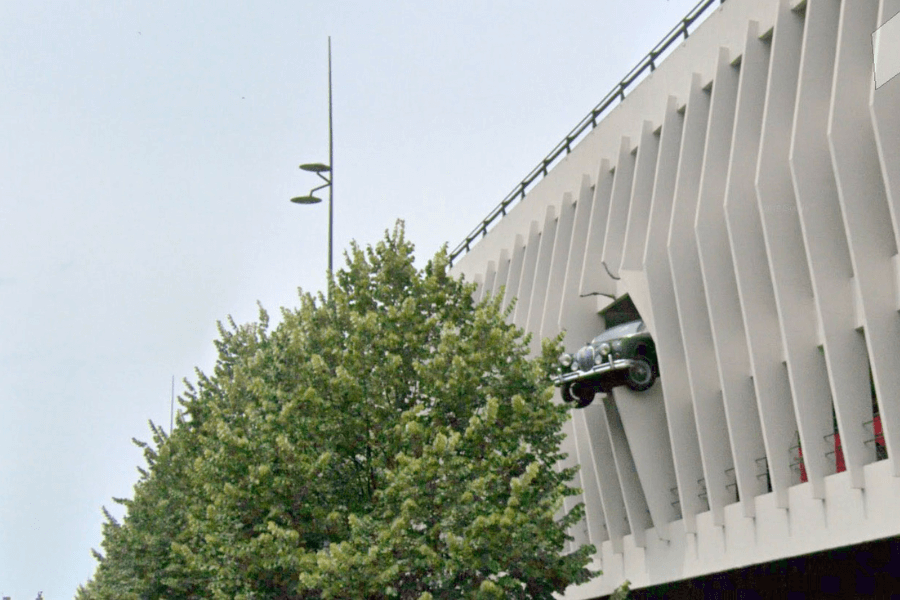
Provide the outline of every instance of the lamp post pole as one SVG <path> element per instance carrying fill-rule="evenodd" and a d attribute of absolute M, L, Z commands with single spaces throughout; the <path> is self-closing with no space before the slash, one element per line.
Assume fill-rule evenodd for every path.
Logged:
<path fill-rule="evenodd" d="M 321 202 L 321 199 L 313 195 L 316 191 L 329 187 L 328 232 L 328 282 L 329 288 L 333 270 L 333 223 L 334 219 L 333 202 L 333 116 L 331 43 L 330 36 L 328 36 L 328 122 L 329 164 L 313 163 L 299 165 L 301 170 L 314 173 L 326 183 L 312 189 L 308 195 L 292 198 L 291 201 L 298 204 L 315 204 Z"/>
<path fill-rule="evenodd" d="M 329 164 L 330 168 L 329 195 L 328 248 L 328 270 L 329 286 L 333 271 L 333 177 L 334 168 L 333 153 L 333 115 L 332 92 L 332 76 L 331 43 L 330 36 L 328 36 L 328 79 L 329 127 Z"/>

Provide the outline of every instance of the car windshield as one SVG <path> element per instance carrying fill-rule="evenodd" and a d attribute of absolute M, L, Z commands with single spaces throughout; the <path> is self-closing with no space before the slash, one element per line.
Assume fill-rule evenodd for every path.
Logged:
<path fill-rule="evenodd" d="M 595 338 L 592 343 L 596 344 L 605 341 L 609 341 L 637 333 L 642 332 L 645 328 L 644 324 L 642 320 L 638 320 L 618 325 L 608 329 Z"/>

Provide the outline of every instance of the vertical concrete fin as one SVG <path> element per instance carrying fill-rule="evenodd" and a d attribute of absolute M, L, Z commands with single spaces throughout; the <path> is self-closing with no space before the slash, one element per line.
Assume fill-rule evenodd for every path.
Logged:
<path fill-rule="evenodd" d="M 494 293 L 494 288 L 496 283 L 497 267 L 497 261 L 488 261 L 486 270 L 484 276 L 484 281 L 483 292 L 481 300 L 489 299 Z"/>
<path fill-rule="evenodd" d="M 547 205 L 541 230 L 541 237 L 534 269 L 534 280 L 525 328 L 526 330 L 535 334 L 532 338 L 532 352 L 539 353 L 541 344 L 540 333 L 549 278 L 551 274 L 550 269 L 558 222 L 556 205 Z"/>
<path fill-rule="evenodd" d="M 578 440 L 577 447 L 586 517 L 590 542 L 599 550 L 603 542 L 609 539 L 600 491 L 597 473 L 597 457 L 591 444 L 588 429 L 586 413 L 582 410 L 571 411 L 575 435 Z"/>
<path fill-rule="evenodd" d="M 825 436 L 831 432 L 831 395 L 824 359 L 817 347 L 817 327 L 811 282 L 788 162 L 804 26 L 804 14 L 792 10 L 788 1 L 781 0 L 772 41 L 772 52 L 756 178 L 756 191 L 784 345 L 785 359 L 802 450 L 805 472 L 817 498 L 824 498 L 824 477 L 830 473 Z M 768 456 L 770 470 L 776 462 L 789 465 L 797 458 L 789 455 Z M 800 471 L 796 470 L 794 481 L 800 482 Z"/>
<path fill-rule="evenodd" d="M 839 427 L 872 419 L 867 352 L 864 339 L 855 329 L 855 296 L 852 282 L 853 270 L 828 147 L 827 130 L 829 106 L 820 100 L 830 95 L 833 83 L 840 3 L 832 0 L 807 5 L 796 106 L 789 159 L 794 190 L 818 314 L 819 342 L 823 351 Z M 855 486 L 862 487 L 864 480 L 862 468 L 865 463 L 861 427 L 850 425 L 853 432 L 849 438 L 839 437 L 843 441 L 849 441 L 844 453 L 845 461 Z M 835 462 L 834 454 L 827 455 Z"/>
<path fill-rule="evenodd" d="M 624 552 L 624 537 L 630 532 L 625 511 L 625 506 L 611 443 L 606 413 L 602 402 L 595 402 L 583 410 L 586 427 L 594 454 L 594 467 L 600 493 L 609 539 L 614 551 L 620 554 Z"/>
<path fill-rule="evenodd" d="M 629 206 L 621 264 L 615 268 L 617 272 L 621 269 L 640 270 L 643 264 L 643 257 L 649 223 L 650 210 L 659 153 L 661 131 L 657 134 L 651 121 L 644 120 L 642 127 L 635 167 L 634 182 Z"/>
<path fill-rule="evenodd" d="M 681 329 L 678 319 L 672 277 L 666 253 L 666 241 L 669 229 L 684 128 L 684 116 L 679 112 L 677 98 L 670 96 L 667 101 L 661 132 L 659 156 L 657 164 L 644 258 L 644 272 L 648 288 L 654 292 L 649 295 L 653 325 L 653 332 L 661 374 L 661 383 L 678 489 L 670 490 L 688 532 L 696 532 L 696 517 L 705 507 L 696 493 L 697 482 L 703 475 L 696 425 L 688 380 Z"/>
<path fill-rule="evenodd" d="M 687 365 L 688 377 L 700 446 L 703 469 L 703 481 L 698 481 L 699 492 L 707 501 L 716 525 L 724 524 L 724 508 L 729 498 L 729 471 L 733 466 L 733 456 L 727 429 L 720 425 L 726 421 L 717 373 L 718 367 L 714 351 L 708 310 L 694 231 L 694 225 L 702 178 L 706 142 L 710 124 L 711 94 L 704 89 L 702 76 L 695 73 L 687 105 L 676 189 L 668 240 L 668 255 L 674 286 L 677 311 Z"/>
<path fill-rule="evenodd" d="M 560 330 L 566 332 L 565 347 L 572 347 L 584 342 L 585 333 L 599 330 L 601 323 L 597 314 L 595 298 L 591 296 L 581 297 L 580 292 L 581 275 L 587 258 L 586 249 L 588 237 L 594 189 L 589 176 L 583 175 L 574 214 L 574 226 L 572 231 L 568 262 L 565 268 L 565 279 L 562 299 L 559 305 L 558 322 Z M 569 338 L 570 332 L 575 337 Z"/>
<path fill-rule="evenodd" d="M 646 532 L 652 525 L 649 509 L 637 472 L 632 454 L 614 397 L 619 390 L 615 390 L 611 395 L 611 400 L 603 402 L 608 425 L 609 437 L 616 468 L 621 486 L 626 512 L 634 542 L 637 547 L 646 547 Z"/>
<path fill-rule="evenodd" d="M 514 295 L 517 299 L 513 320 L 516 325 L 523 328 L 527 325 L 532 293 L 534 288 L 536 268 L 542 237 L 538 221 L 531 221 L 525 248 L 522 264 L 521 274 L 517 293 Z"/>
<path fill-rule="evenodd" d="M 501 295 L 505 300 L 506 292 L 505 292 L 509 276 L 509 271 L 511 263 L 510 254 L 510 249 L 504 248 L 500 253 L 498 260 L 498 264 L 496 277 L 493 294 L 491 295 Z"/>
<path fill-rule="evenodd" d="M 613 395 L 629 445 L 637 474 L 657 535 L 664 540 L 669 540 L 668 525 L 678 519 L 680 515 L 671 490 L 677 487 L 677 483 L 661 385 L 658 381 L 651 389 L 637 393 L 623 386 L 615 389 Z"/>
<path fill-rule="evenodd" d="M 581 278 L 581 294 L 610 293 L 615 292 L 615 281 L 611 279 L 601 265 L 602 250 L 606 233 L 606 228 L 613 185 L 614 175 L 609 159 L 601 159 L 598 171 L 591 211 L 587 242 L 585 250 L 585 256 Z"/>
<path fill-rule="evenodd" d="M 544 308 L 539 327 L 537 331 L 541 338 L 554 337 L 559 333 L 559 308 L 562 304 L 566 278 L 567 266 L 570 261 L 570 253 L 572 237 L 575 224 L 575 216 L 577 205 L 573 202 L 571 193 L 565 193 L 558 209 L 558 216 L 556 231 L 544 301 Z"/>
<path fill-rule="evenodd" d="M 760 25 L 755 21 L 749 23 L 742 60 L 729 173 L 726 186 L 725 215 L 743 323 L 747 324 L 746 330 L 752 381 L 755 391 L 765 452 L 754 457 L 756 479 L 762 491 L 774 491 L 778 507 L 787 507 L 787 490 L 791 483 L 790 450 L 797 427 L 790 394 L 788 375 L 781 363 L 782 334 L 779 325 L 769 262 L 756 198 L 754 172 L 758 160 L 770 60 L 771 43 L 760 39 Z"/>
<path fill-rule="evenodd" d="M 504 309 L 516 300 L 522 275 L 522 268 L 524 260 L 526 248 L 525 238 L 520 234 L 515 235 L 509 267 L 509 272 L 504 293 L 503 305 Z"/>
<path fill-rule="evenodd" d="M 631 141 L 629 137 L 621 137 L 607 221 L 606 232 L 600 258 L 606 269 L 617 277 L 620 266 L 635 174 L 636 154 L 633 150 Z"/>
<path fill-rule="evenodd" d="M 721 48 L 715 82 L 713 88 L 700 194 L 695 219 L 696 240 L 709 315 L 713 348 L 715 352 L 724 409 L 725 423 L 733 451 L 733 467 L 726 467 L 726 502 L 741 501 L 744 516 L 755 516 L 755 496 L 765 491 L 757 477 L 756 459 L 765 454 L 754 389 L 749 377 L 750 367 L 746 333 L 741 312 L 725 217 L 725 196 L 734 129 L 740 69 L 732 64 L 728 50 Z"/>

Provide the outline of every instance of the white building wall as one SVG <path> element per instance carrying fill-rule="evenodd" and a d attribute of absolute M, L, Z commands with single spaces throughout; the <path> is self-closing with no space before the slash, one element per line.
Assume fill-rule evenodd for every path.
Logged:
<path fill-rule="evenodd" d="M 503 293 L 504 303 L 517 302 L 510 319 L 534 334 L 533 351 L 539 351 L 540 339 L 564 332 L 566 348 L 575 349 L 606 327 L 598 312 L 614 298 L 629 294 L 656 341 L 661 377 L 650 390 L 638 394 L 623 387 L 571 415 L 565 449 L 582 468 L 574 484 L 583 491 L 566 505 L 584 502 L 587 518 L 573 528 L 571 547 L 591 542 L 597 549 L 593 565 L 605 574 L 566 593 L 571 600 L 606 595 L 627 579 L 642 587 L 900 534 L 900 459 L 900 353 L 900 76 L 875 82 L 875 52 L 900 42 L 886 37 L 900 27 L 885 27 L 900 11 L 900 0 L 727 0 L 561 160 L 453 266 L 455 272 L 479 283 L 479 298 Z M 873 386 L 889 458 L 878 461 L 873 440 Z M 840 470 L 835 455 L 835 425 L 844 459 Z"/>

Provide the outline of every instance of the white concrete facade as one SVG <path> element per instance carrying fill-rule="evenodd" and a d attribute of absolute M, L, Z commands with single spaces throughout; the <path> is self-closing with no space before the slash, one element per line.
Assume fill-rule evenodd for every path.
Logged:
<path fill-rule="evenodd" d="M 566 332 L 565 346 L 571 352 L 605 328 L 600 311 L 612 297 L 630 296 L 656 341 L 661 377 L 650 390 L 638 394 L 621 386 L 583 410 L 572 410 L 566 450 L 581 466 L 579 481 L 587 519 L 572 531 L 575 545 L 591 542 L 598 550 L 593 563 L 604 575 L 565 594 L 571 600 L 607 595 L 626 579 L 643 587 L 900 534 L 900 328 L 900 76 L 887 76 L 897 59 L 887 51 L 900 45 L 900 0 L 726 0 L 455 264 L 453 271 L 479 283 L 479 297 L 503 294 L 505 303 L 517 298 L 512 320 L 540 338 Z M 874 410 L 878 412 L 886 459 L 876 454 Z M 875 61 L 882 61 L 876 86 Z"/>

